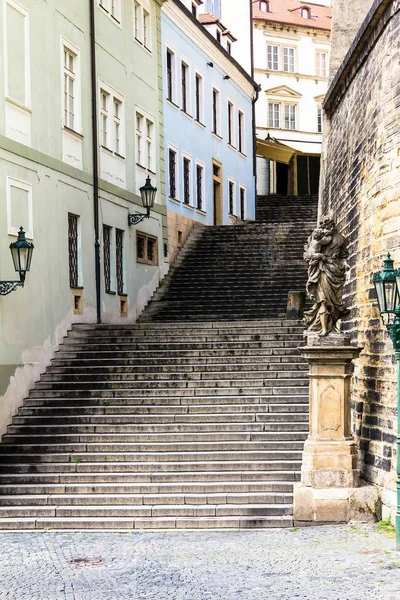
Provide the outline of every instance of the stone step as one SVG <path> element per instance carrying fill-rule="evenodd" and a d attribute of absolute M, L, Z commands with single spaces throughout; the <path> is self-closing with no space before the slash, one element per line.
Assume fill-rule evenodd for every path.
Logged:
<path fill-rule="evenodd" d="M 36 473 L 8 474 L 0 473 L 0 485 L 18 485 L 27 484 L 31 485 L 38 484 L 86 484 L 90 485 L 107 483 L 120 485 L 128 483 L 158 483 L 203 482 L 207 483 L 224 481 L 259 482 L 271 480 L 288 481 L 294 482 L 300 480 L 300 465 L 291 464 L 291 469 L 279 468 L 282 463 L 275 465 L 270 465 L 271 469 L 265 470 L 253 469 L 249 471 L 239 469 L 234 471 L 224 470 L 219 472 L 215 470 L 197 471 L 191 470 L 187 472 L 183 471 L 153 472 L 149 471 L 137 472 L 83 472 L 50 474 Z"/>
<path fill-rule="evenodd" d="M 57 352 L 48 371 L 52 372 L 53 366 L 57 369 L 72 369 L 78 373 L 80 368 L 83 372 L 89 372 L 93 369 L 118 368 L 137 370 L 145 370 L 151 367 L 159 367 L 167 372 L 172 366 L 181 369 L 189 368 L 195 370 L 218 368 L 222 366 L 221 359 L 225 365 L 235 367 L 240 365 L 244 366 L 244 370 L 251 369 L 253 365 L 257 366 L 261 365 L 267 368 L 280 368 L 278 364 L 293 365 L 300 365 L 307 370 L 307 364 L 299 354 L 290 353 L 286 355 L 272 354 L 263 355 L 251 353 L 247 356 L 231 355 L 223 357 L 202 355 L 196 356 L 191 355 L 182 357 L 178 356 L 137 356 L 133 358 L 116 357 L 112 355 L 108 358 L 94 358 L 79 358 L 69 357 L 64 359 L 56 357 L 61 355 Z M 290 370 L 290 366 L 281 367 Z"/>
<path fill-rule="evenodd" d="M 127 335 L 135 335 L 139 337 L 189 337 L 207 335 L 223 336 L 238 335 L 248 335 L 254 333 L 283 333 L 291 334 L 302 333 L 305 327 L 298 321 L 287 322 L 277 321 L 264 321 L 262 322 L 253 322 L 247 326 L 239 324 L 235 327 L 235 323 L 228 324 L 224 327 L 218 327 L 217 323 L 204 324 L 204 327 L 199 327 L 193 328 L 184 324 L 179 324 L 174 328 L 161 324 L 158 328 L 152 324 L 135 324 L 116 327 L 111 329 L 104 324 L 90 330 L 89 325 L 74 324 L 64 341 L 70 338 L 85 338 L 88 336 L 96 338 L 105 338 L 106 340 Z"/>
<path fill-rule="evenodd" d="M 113 347 L 116 345 L 132 345 L 143 344 L 146 346 L 149 344 L 161 345 L 168 344 L 199 344 L 206 342 L 217 342 L 218 344 L 226 342 L 228 346 L 235 342 L 274 341 L 303 341 L 303 332 L 299 329 L 296 333 L 284 332 L 253 333 L 233 335 L 235 334 L 215 334 L 211 333 L 197 334 L 195 340 L 190 336 L 165 336 L 159 335 L 145 336 L 132 335 L 116 336 L 106 338 L 97 336 L 75 337 L 70 337 L 64 341 L 64 347 L 77 346 L 84 344 L 88 346 L 110 345 Z"/>
<path fill-rule="evenodd" d="M 66 361 L 76 359 L 83 361 L 91 360 L 93 365 L 103 360 L 116 360 L 120 363 L 125 360 L 134 361 L 134 364 L 150 360 L 165 361 L 169 359 L 174 362 L 186 361 L 191 358 L 208 359 L 207 362 L 211 363 L 217 358 L 221 360 L 235 359 L 239 358 L 242 362 L 252 362 L 254 355 L 268 362 L 270 356 L 277 357 L 281 360 L 285 357 L 288 357 L 287 361 L 300 360 L 300 355 L 297 348 L 279 347 L 263 347 L 247 348 L 225 347 L 221 349 L 210 348 L 208 349 L 196 349 L 183 351 L 180 349 L 168 350 L 158 349 L 156 354 L 153 350 L 147 350 L 125 351 L 117 354 L 106 350 L 100 351 L 67 351 L 62 348 L 55 355 L 55 360 L 62 361 Z M 303 340 L 300 346 L 304 346 Z"/>
<path fill-rule="evenodd" d="M 293 526 L 292 516 L 275 516 L 269 517 L 259 516 L 255 517 L 249 516 L 227 517 L 179 517 L 139 518 L 135 519 L 120 517 L 107 518 L 97 517 L 78 518 L 74 517 L 70 518 L 65 517 L 53 518 L 0 518 L 0 529 L 15 530 L 72 530 L 85 530 L 89 529 L 96 530 L 130 530 L 134 529 L 141 530 L 150 529 L 155 530 L 178 529 L 251 529 L 274 528 L 289 528 Z"/>
<path fill-rule="evenodd" d="M 244 352 L 250 349 L 264 349 L 292 348 L 297 349 L 299 345 L 304 341 L 302 336 L 287 336 L 279 339 L 242 341 L 211 341 L 199 342 L 196 340 L 191 341 L 187 340 L 178 342 L 174 341 L 164 340 L 164 343 L 147 341 L 141 342 L 129 342 L 113 343 L 109 342 L 105 344 L 99 343 L 85 344 L 87 343 L 72 343 L 63 345 L 63 352 L 90 352 L 112 351 L 113 353 L 138 351 L 142 352 L 147 350 L 153 352 L 173 350 L 181 351 L 192 350 L 214 350 L 223 349 L 227 351 L 233 349 L 240 349 Z"/>

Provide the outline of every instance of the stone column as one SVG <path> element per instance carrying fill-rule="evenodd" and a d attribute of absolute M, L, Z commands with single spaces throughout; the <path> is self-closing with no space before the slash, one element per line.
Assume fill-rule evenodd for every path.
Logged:
<path fill-rule="evenodd" d="M 350 382 L 352 371 L 352 361 L 359 356 L 361 349 L 351 346 L 348 339 L 342 335 L 331 332 L 325 339 L 315 334 L 308 334 L 307 346 L 300 349 L 302 356 L 308 360 L 310 371 L 310 432 L 305 444 L 302 459 L 301 483 L 295 485 L 294 498 L 294 520 L 299 524 L 310 524 L 314 522 L 346 522 L 363 514 L 370 519 L 375 511 L 376 494 L 373 488 L 363 488 L 360 494 L 355 488 L 359 487 L 358 449 L 351 433 Z"/>

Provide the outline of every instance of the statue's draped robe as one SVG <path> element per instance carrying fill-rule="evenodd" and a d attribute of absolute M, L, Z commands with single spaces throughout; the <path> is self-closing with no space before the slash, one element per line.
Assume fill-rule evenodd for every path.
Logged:
<path fill-rule="evenodd" d="M 311 260 L 309 264 L 307 288 L 307 294 L 314 302 L 313 306 L 310 311 L 305 312 L 305 316 L 304 320 L 309 330 L 321 331 L 322 327 L 320 316 L 325 307 L 328 319 L 327 331 L 332 331 L 335 327 L 338 320 L 348 315 L 349 312 L 342 302 L 343 290 L 345 279 L 345 267 L 342 261 L 348 257 L 348 253 L 344 238 L 340 233 L 334 232 L 332 242 L 321 250 L 325 258 L 320 260 Z"/>

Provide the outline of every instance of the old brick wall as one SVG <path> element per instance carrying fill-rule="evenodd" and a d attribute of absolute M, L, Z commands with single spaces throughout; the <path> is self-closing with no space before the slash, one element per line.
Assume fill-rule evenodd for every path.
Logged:
<path fill-rule="evenodd" d="M 383 503 L 391 508 L 395 505 L 397 401 L 395 357 L 391 341 L 381 323 L 370 274 L 381 269 L 382 260 L 389 250 L 400 268 L 400 2 L 386 2 L 386 11 L 365 39 L 364 50 L 358 48 L 353 57 L 355 61 L 339 83 L 328 95 L 326 110 L 329 120 L 329 133 L 326 141 L 325 179 L 321 202 L 321 214 L 333 213 L 337 219 L 339 228 L 348 238 L 350 251 L 348 280 L 345 290 L 345 301 L 351 309 L 351 317 L 343 323 L 343 329 L 351 334 L 352 342 L 365 348 L 355 367 L 352 391 L 353 429 L 359 442 L 362 473 L 367 480 L 381 486 Z M 389 515 L 387 507 L 384 516 Z"/>

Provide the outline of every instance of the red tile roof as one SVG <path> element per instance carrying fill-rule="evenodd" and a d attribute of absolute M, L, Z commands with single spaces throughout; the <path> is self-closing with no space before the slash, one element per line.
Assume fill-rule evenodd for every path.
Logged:
<path fill-rule="evenodd" d="M 286 24 L 288 25 L 305 27 L 330 31 L 332 26 L 332 7 L 309 3 L 303 0 L 269 0 L 270 12 L 267 13 L 260 10 L 259 6 L 260 4 L 259 0 L 253 0 L 253 17 L 255 21 L 261 21 Z M 308 19 L 301 17 L 301 8 L 309 8 L 312 16 Z"/>
<path fill-rule="evenodd" d="M 199 22 L 204 24 L 202 25 L 219 23 L 220 19 L 212 14 L 213 13 L 202 13 L 204 14 L 199 14 L 198 17 Z"/>

